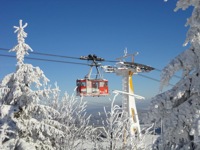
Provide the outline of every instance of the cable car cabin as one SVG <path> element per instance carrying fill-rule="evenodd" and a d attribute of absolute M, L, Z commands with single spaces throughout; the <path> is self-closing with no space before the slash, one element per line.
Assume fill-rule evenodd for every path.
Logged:
<path fill-rule="evenodd" d="M 77 96 L 105 96 L 109 94 L 108 89 L 108 80 L 102 79 L 79 79 L 76 81 L 77 87 Z"/>

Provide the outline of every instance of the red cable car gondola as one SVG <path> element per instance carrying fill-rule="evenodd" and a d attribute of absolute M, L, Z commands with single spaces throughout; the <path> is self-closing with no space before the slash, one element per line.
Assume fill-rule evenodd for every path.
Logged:
<path fill-rule="evenodd" d="M 77 79 L 76 84 L 77 82 L 77 95 L 80 96 L 105 96 L 109 94 L 108 91 L 108 80 L 104 79 Z"/>
<path fill-rule="evenodd" d="M 77 92 L 77 96 L 105 96 L 109 95 L 108 80 L 102 78 L 99 71 L 98 67 L 101 65 L 95 61 L 104 61 L 104 59 L 100 58 L 95 55 L 89 55 L 87 56 L 82 57 L 79 59 L 87 60 L 91 60 L 93 61 L 91 65 L 90 65 L 91 67 L 89 72 L 88 75 L 86 75 L 84 79 L 77 79 L 76 82 L 77 87 L 76 92 Z M 92 69 L 95 65 L 97 72 L 96 78 L 95 79 L 91 79 L 90 77 L 91 75 Z"/>

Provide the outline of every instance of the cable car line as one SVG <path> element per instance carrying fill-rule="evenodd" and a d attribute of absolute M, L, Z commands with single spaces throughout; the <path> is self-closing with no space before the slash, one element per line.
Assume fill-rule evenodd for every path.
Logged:
<path fill-rule="evenodd" d="M 78 57 L 64 56 L 62 55 L 52 54 L 37 52 L 30 52 L 28 53 L 39 55 L 47 56 L 58 57 L 64 58 L 77 59 L 81 59 Z M 11 49 L 1 48 L 0 49 L 0 50 L 7 51 L 9 51 Z"/>
<path fill-rule="evenodd" d="M 64 58 L 77 59 L 81 59 L 77 57 L 75 57 L 65 56 L 52 54 L 43 53 L 37 52 L 30 52 L 30 53 L 38 55 L 43 55 L 48 56 L 59 57 Z"/>
<path fill-rule="evenodd" d="M 76 57 L 68 56 L 53 54 L 46 53 L 36 52 L 29 52 L 29 53 L 37 55 L 48 56 L 54 57 L 67 58 L 71 59 L 84 60 L 92 60 L 90 59 L 83 59 L 81 55 L 81 57 Z M 70 62 L 57 60 L 43 59 L 38 58 L 24 57 L 27 59 L 33 59 L 43 61 L 50 61 L 64 63 L 78 64 L 82 65 L 93 66 L 95 65 L 80 63 L 74 62 Z M 103 59 L 101 60 L 97 60 L 100 61 L 109 62 L 116 63 L 120 61 L 115 60 L 117 61 L 113 60 L 107 60 Z M 5 48 L 0 48 L 1 51 L 8 51 L 11 49 Z M 182 79 L 182 77 L 175 75 L 172 76 L 175 77 L 179 79 Z M 162 70 L 155 68 L 154 69 L 155 71 L 162 72 Z M 13 56 L 7 55 L 5 56 L 7 57 L 11 57 Z M 137 64 L 139 63 L 134 63 Z M 89 58 L 89 55 L 88 56 Z"/>
<path fill-rule="evenodd" d="M 179 79 L 181 79 L 183 78 L 177 75 L 173 75 L 173 77 L 175 77 Z M 159 69 L 155 69 L 155 71 L 161 72 L 163 71 Z"/>
<path fill-rule="evenodd" d="M 138 75 L 145 78 L 155 81 L 160 83 L 160 80 L 144 75 L 140 74 L 136 74 Z M 176 86 L 170 83 L 167 85 L 174 86 Z"/>
<path fill-rule="evenodd" d="M 37 58 L 29 57 L 25 57 L 25 59 L 36 60 L 43 61 L 54 62 L 61 63 L 65 63 L 74 64 L 81 65 L 92 66 L 89 64 L 75 62 L 62 61 L 58 60 L 47 59 Z M 5 57 L 16 58 L 16 56 L 10 55 L 0 54 L 0 56 Z"/>
<path fill-rule="evenodd" d="M 29 57 L 25 57 L 25 59 L 36 60 L 41 61 L 54 62 L 59 63 L 63 63 L 76 64 L 81 65 L 92 66 L 90 64 L 80 63 L 74 62 L 70 62 L 57 60 L 45 59 L 37 58 Z M 138 74 L 139 76 L 152 80 L 160 83 L 160 80 L 147 76 L 146 75 Z M 0 57 L 5 57 L 16 58 L 16 56 L 10 55 L 8 55 L 0 54 Z M 173 84 L 169 84 L 171 86 L 175 86 Z"/>
<path fill-rule="evenodd" d="M 0 48 L 0 50 L 5 51 L 9 51 L 11 49 L 4 48 Z"/>
<path fill-rule="evenodd" d="M 58 57 L 65 58 L 76 59 L 81 60 L 79 59 L 83 60 L 85 60 L 81 58 L 83 57 L 75 57 L 63 55 L 51 54 L 47 53 L 35 52 L 30 52 L 28 53 L 39 55 L 47 56 Z M 103 60 L 102 61 L 108 62 L 112 62 L 115 63 L 120 61 L 107 60 Z M 0 50 L 4 51 L 8 51 L 11 49 L 5 48 L 0 48 Z"/>

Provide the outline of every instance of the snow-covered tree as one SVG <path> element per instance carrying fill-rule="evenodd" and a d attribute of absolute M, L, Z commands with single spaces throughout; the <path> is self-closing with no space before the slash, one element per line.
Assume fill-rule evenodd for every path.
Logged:
<path fill-rule="evenodd" d="M 161 88 L 166 85 L 167 85 L 172 76 L 178 71 L 181 70 L 183 71 L 183 77 L 172 89 L 158 95 L 153 98 L 151 105 L 151 112 L 149 116 L 152 121 L 161 121 L 162 125 L 162 129 L 161 144 L 156 146 L 159 149 L 200 149 L 200 0 L 178 0 L 176 9 L 174 10 L 176 11 L 180 9 L 185 10 L 190 7 L 194 7 L 191 17 L 187 21 L 187 26 L 189 26 L 189 31 L 188 29 L 186 40 L 184 45 L 190 44 L 190 47 L 171 61 L 163 70 L 161 76 Z"/>
<path fill-rule="evenodd" d="M 111 102 L 111 105 L 110 110 L 106 110 L 105 106 L 104 109 L 104 114 L 101 114 L 99 111 L 99 115 L 101 122 L 102 125 L 97 128 L 100 130 L 96 130 L 102 135 L 99 138 L 105 143 L 107 143 L 105 147 L 103 148 L 112 150 L 117 149 L 122 149 L 126 147 L 127 147 L 128 137 L 128 132 L 126 127 L 129 125 L 128 122 L 128 117 L 125 118 L 126 114 L 126 113 L 122 111 L 122 108 L 118 105 L 115 104 L 115 101 L 118 94 L 116 94 Z M 100 147 L 102 147 L 104 146 L 101 146 L 101 142 L 100 141 L 97 145 Z M 99 143 L 100 145 L 98 145 Z"/>
<path fill-rule="evenodd" d="M 28 149 L 56 149 L 60 147 L 63 143 L 63 139 L 65 136 L 66 126 L 56 120 L 60 115 L 60 113 L 51 107 L 39 104 L 39 102 L 43 100 L 48 99 L 49 94 L 52 93 L 52 89 L 47 87 L 48 80 L 41 69 L 38 67 L 34 67 L 30 64 L 24 64 L 24 58 L 25 54 L 28 54 L 28 50 L 32 50 L 25 42 L 25 38 L 27 35 L 24 31 L 24 29 L 28 24 L 22 25 L 22 21 L 21 19 L 19 27 L 13 27 L 17 29 L 16 30 L 18 39 L 18 45 L 14 47 L 11 51 L 15 51 L 16 53 L 17 62 L 16 71 L 4 77 L 0 84 L 0 149 L 8 150 L 13 149 L 25 150 Z"/>
<path fill-rule="evenodd" d="M 16 56 L 18 64 L 18 65 L 23 64 L 25 54 L 29 55 L 27 54 L 29 54 L 28 51 L 29 50 L 33 51 L 29 45 L 25 43 L 25 38 L 27 37 L 27 33 L 24 30 L 25 26 L 26 28 L 28 24 L 26 22 L 25 25 L 22 25 L 22 20 L 20 20 L 19 23 L 19 27 L 15 26 L 14 27 L 16 30 L 13 32 L 17 33 L 18 44 L 12 49 L 9 51 L 14 51 L 16 52 Z"/>
<path fill-rule="evenodd" d="M 90 116 L 92 115 L 88 115 L 86 112 L 87 103 L 83 99 L 83 97 L 77 98 L 73 93 L 70 97 L 66 92 L 60 101 L 59 98 L 60 96 L 59 89 L 56 85 L 57 88 L 54 91 L 54 100 L 50 102 L 50 106 L 51 106 L 57 110 L 60 114 L 60 115 L 57 119 L 60 123 L 64 124 L 67 127 L 65 139 L 63 139 L 64 144 L 59 148 L 66 149 L 67 149 L 71 150 L 83 148 L 85 144 L 86 143 L 91 140 L 91 137 L 93 133 L 94 129 L 90 124 L 89 126 Z"/>
<path fill-rule="evenodd" d="M 102 125 L 98 126 L 96 131 L 100 136 L 97 137 L 100 139 L 100 143 L 99 141 L 93 141 L 99 143 L 96 143 L 96 148 L 99 149 L 119 150 L 123 149 L 130 150 L 138 150 L 149 149 L 148 144 L 151 142 L 147 143 L 144 143 L 144 140 L 146 140 L 146 135 L 149 134 L 150 130 L 153 127 L 148 127 L 143 130 L 143 135 L 142 133 L 141 137 L 136 137 L 132 138 L 129 131 L 130 129 L 131 124 L 131 120 L 128 116 L 127 112 L 122 109 L 119 105 L 115 104 L 116 97 L 119 95 L 117 93 L 111 101 L 111 105 L 110 110 L 106 110 L 105 106 L 104 109 L 104 113 L 99 113 L 100 118 L 101 122 Z"/>

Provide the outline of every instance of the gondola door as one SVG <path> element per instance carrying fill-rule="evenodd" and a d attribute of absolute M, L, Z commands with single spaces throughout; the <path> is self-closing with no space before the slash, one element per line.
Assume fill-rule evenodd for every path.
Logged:
<path fill-rule="evenodd" d="M 92 93 L 92 81 L 90 80 L 86 80 L 86 82 L 87 86 L 86 84 L 87 91 L 87 95 L 91 95 Z"/>

